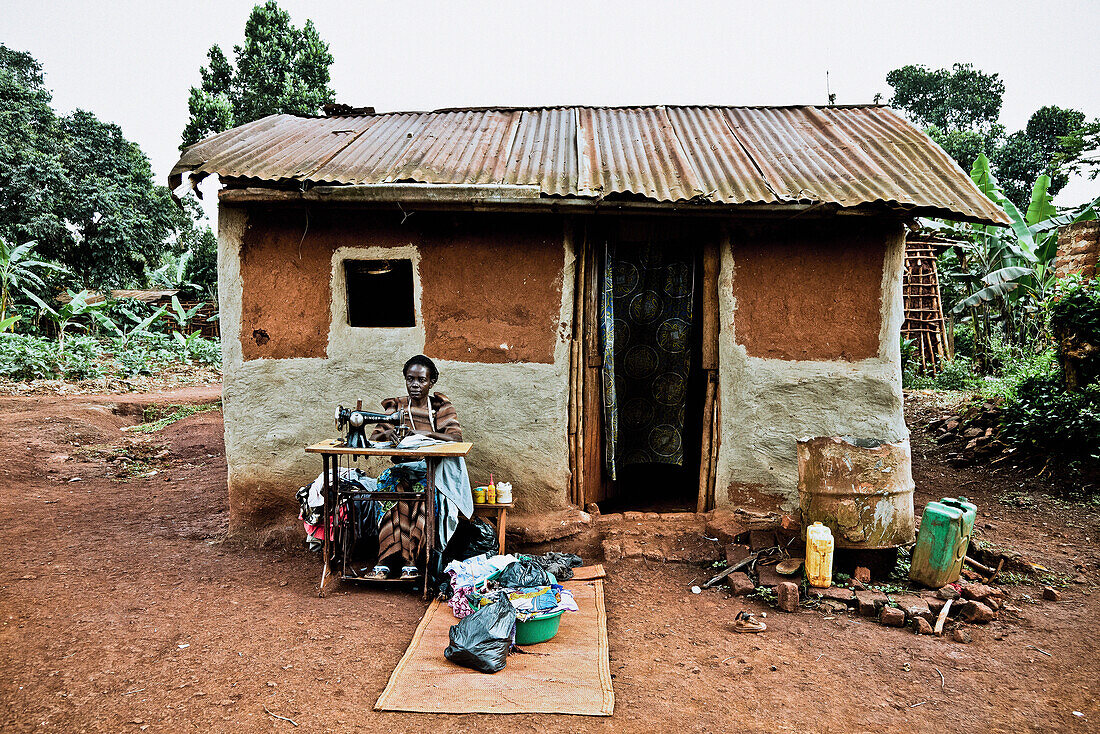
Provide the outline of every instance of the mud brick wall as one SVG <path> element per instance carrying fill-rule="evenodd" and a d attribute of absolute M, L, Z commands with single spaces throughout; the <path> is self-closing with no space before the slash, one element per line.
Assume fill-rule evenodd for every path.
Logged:
<path fill-rule="evenodd" d="M 1085 277 L 1097 276 L 1097 265 L 1100 258 L 1100 221 L 1094 220 L 1072 224 L 1062 228 L 1058 233 L 1057 277 L 1065 277 L 1071 274 L 1079 274 Z"/>

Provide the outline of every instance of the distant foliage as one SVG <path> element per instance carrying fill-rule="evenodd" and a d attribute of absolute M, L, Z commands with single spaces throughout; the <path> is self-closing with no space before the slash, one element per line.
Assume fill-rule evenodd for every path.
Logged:
<path fill-rule="evenodd" d="M 50 286 L 56 289 L 143 287 L 147 270 L 197 226 L 194 211 L 184 212 L 173 202 L 167 188 L 155 184 L 148 159 L 136 144 L 126 139 L 118 126 L 98 119 L 93 113 L 81 109 L 60 117 L 53 111 L 51 93 L 44 87 L 42 67 L 31 55 L 0 44 L 0 234 L 12 248 L 34 241 L 38 257 L 64 265 L 66 276 L 54 272 Z"/>
<path fill-rule="evenodd" d="M 325 104 L 333 102 L 336 94 L 330 87 L 330 66 L 334 62 L 327 43 L 322 40 L 310 19 L 300 30 L 292 25 L 290 15 L 273 0 L 262 5 L 255 6 L 245 26 L 245 44 L 233 46 L 234 62 L 230 61 L 218 45 L 212 46 L 208 52 L 208 64 L 200 69 L 201 86 L 191 88 L 188 104 L 190 119 L 183 132 L 181 149 L 215 133 L 276 113 L 317 114 Z"/>
<path fill-rule="evenodd" d="M 64 351 L 56 340 L 23 334 L 0 334 L 0 377 L 16 380 L 51 379 L 82 380 L 107 376 L 121 378 L 153 374 L 185 363 L 217 366 L 221 360 L 220 346 L 217 340 L 194 338 L 187 351 L 171 337 L 161 334 L 146 334 L 126 340 L 90 335 L 71 336 L 65 342 Z"/>
<path fill-rule="evenodd" d="M 950 69 L 930 69 L 921 65 L 908 65 L 887 73 L 886 81 L 895 90 L 890 104 L 902 110 L 953 158 L 966 171 L 983 152 L 992 161 L 993 170 L 1008 198 L 1021 210 L 1026 209 L 1033 182 L 1041 175 L 1050 176 L 1049 193 L 1053 197 L 1067 184 L 1070 172 L 1088 172 L 1100 165 L 1095 153 L 1100 137 L 1100 121 L 1089 122 L 1081 111 L 1047 105 L 1033 113 L 1024 129 L 1008 135 L 998 120 L 1006 87 L 997 74 L 988 74 L 968 64 L 956 64 Z"/>

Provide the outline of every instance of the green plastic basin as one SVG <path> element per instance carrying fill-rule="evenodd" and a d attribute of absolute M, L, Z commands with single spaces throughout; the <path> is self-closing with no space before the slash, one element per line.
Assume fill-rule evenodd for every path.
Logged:
<path fill-rule="evenodd" d="M 551 614 L 525 621 L 517 621 L 516 628 L 516 636 L 515 645 L 531 645 L 551 640 L 557 633 L 559 628 L 561 616 L 565 610 L 559 610 Z"/>

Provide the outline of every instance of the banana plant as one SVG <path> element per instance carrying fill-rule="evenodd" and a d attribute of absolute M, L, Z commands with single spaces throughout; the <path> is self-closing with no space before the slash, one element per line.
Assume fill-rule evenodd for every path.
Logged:
<path fill-rule="evenodd" d="M 37 270 L 50 270 L 63 273 L 68 272 L 63 266 L 38 258 L 34 252 L 37 242 L 31 241 L 12 247 L 0 236 L 0 333 L 11 327 L 18 319 L 8 319 L 7 312 L 11 306 L 14 295 L 19 293 L 45 310 L 49 309 L 46 303 L 35 293 L 35 289 L 41 291 L 45 289 L 45 284 Z"/>
<path fill-rule="evenodd" d="M 167 310 L 166 306 L 162 306 L 144 319 L 125 307 L 119 310 L 131 321 L 129 325 L 120 324 L 103 312 L 95 311 L 93 315 L 100 325 L 120 341 L 120 348 L 125 349 L 128 345 L 131 339 L 137 336 L 150 336 L 149 326 L 161 317 Z"/>
<path fill-rule="evenodd" d="M 168 289 L 200 291 L 202 287 L 187 280 L 186 276 L 188 267 L 193 257 L 193 251 L 188 249 L 177 257 L 167 254 L 162 258 L 163 265 L 150 273 L 150 282 L 154 285 Z"/>
<path fill-rule="evenodd" d="M 56 310 L 44 303 L 41 303 L 46 316 L 56 324 L 58 337 L 58 351 L 57 355 L 59 372 L 65 374 L 65 342 L 67 334 L 70 328 L 86 328 L 85 324 L 80 323 L 76 320 L 86 315 L 93 319 L 106 305 L 106 300 L 93 303 L 87 302 L 92 292 L 85 290 L 79 292 L 67 291 L 71 299 Z"/>
<path fill-rule="evenodd" d="M 1036 179 L 1026 214 L 1021 214 L 1018 209 L 1001 191 L 989 167 L 988 159 L 982 153 L 976 161 L 971 173 L 972 178 L 987 197 L 1003 208 L 1012 223 L 1009 230 L 987 226 L 971 226 L 967 248 L 970 261 L 980 266 L 976 290 L 955 305 L 953 312 L 957 314 L 969 310 L 977 331 L 984 331 L 982 342 L 987 342 L 989 335 L 989 317 L 987 305 L 998 306 L 1006 333 L 1022 343 L 1042 332 L 1046 325 L 1040 311 L 1054 283 L 1057 248 L 1057 227 L 1063 224 L 1095 218 L 1100 198 L 1071 214 L 1058 215 L 1049 194 L 1050 178 L 1044 175 Z"/>

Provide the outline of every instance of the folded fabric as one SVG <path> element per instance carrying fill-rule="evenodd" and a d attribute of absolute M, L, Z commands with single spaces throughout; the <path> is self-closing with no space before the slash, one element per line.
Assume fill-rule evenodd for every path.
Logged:
<path fill-rule="evenodd" d="M 520 590 L 510 592 L 508 596 L 517 612 L 517 620 L 524 621 L 536 619 L 563 611 L 578 611 L 579 609 L 571 592 L 556 584 L 538 589 Z"/>
<path fill-rule="evenodd" d="M 446 443 L 445 441 L 421 434 L 410 434 L 403 439 L 397 444 L 396 448 L 403 449 L 410 449 Z"/>

